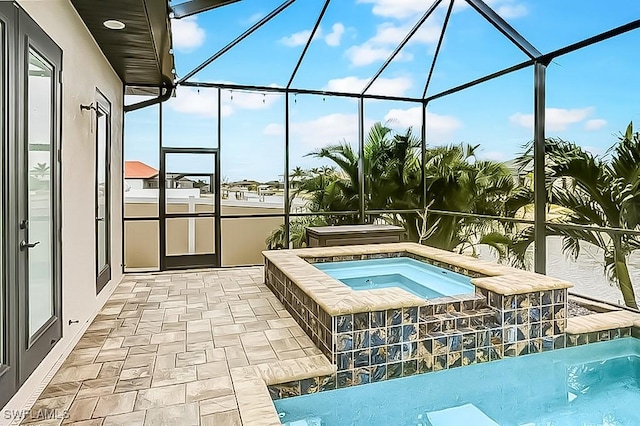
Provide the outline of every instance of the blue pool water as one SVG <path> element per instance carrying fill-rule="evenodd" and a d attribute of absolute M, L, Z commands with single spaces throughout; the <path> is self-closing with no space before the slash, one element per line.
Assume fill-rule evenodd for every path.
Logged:
<path fill-rule="evenodd" d="M 577 425 L 640 426 L 640 339 L 624 338 L 615 340 L 446 370 L 275 401 L 277 412 L 284 413 L 283 424 L 330 426 L 367 425 L 459 426 L 500 425 L 535 426 Z"/>
<path fill-rule="evenodd" d="M 420 297 L 428 299 L 459 294 L 474 293 L 474 288 L 470 281 L 470 277 L 424 263 L 417 260 L 405 257 L 395 258 L 371 259 L 365 260 L 319 263 L 313 264 L 319 269 L 336 279 L 356 290 L 362 290 L 393 287 L 400 287 Z"/>

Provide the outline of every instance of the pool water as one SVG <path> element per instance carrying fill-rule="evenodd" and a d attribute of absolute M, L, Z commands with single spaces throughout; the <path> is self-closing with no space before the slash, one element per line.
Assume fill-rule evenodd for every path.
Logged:
<path fill-rule="evenodd" d="M 473 293 L 474 289 L 469 277 L 413 259 L 405 257 L 389 258 L 320 263 L 313 264 L 319 269 L 355 290 L 367 290 L 380 288 L 399 287 L 425 299 L 429 299 L 460 294 Z"/>
<path fill-rule="evenodd" d="M 624 338 L 611 341 L 558 350 L 408 377 L 274 401 L 277 411 L 282 414 L 283 423 L 298 426 L 397 425 L 444 426 L 515 425 L 519 426 L 584 425 L 640 425 L 640 340 L 633 338 Z"/>

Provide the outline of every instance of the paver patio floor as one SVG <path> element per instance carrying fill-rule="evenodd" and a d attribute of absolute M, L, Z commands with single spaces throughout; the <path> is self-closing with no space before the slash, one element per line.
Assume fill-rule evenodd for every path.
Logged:
<path fill-rule="evenodd" d="M 166 273 L 127 275 L 110 298 L 32 408 L 32 413 L 45 409 L 68 410 L 68 418 L 46 420 L 27 418 L 22 423 L 48 425 L 68 424 L 93 426 L 122 425 L 240 425 L 241 420 L 230 369 L 240 367 L 313 356 L 322 354 L 264 284 L 262 267 L 249 267 Z"/>

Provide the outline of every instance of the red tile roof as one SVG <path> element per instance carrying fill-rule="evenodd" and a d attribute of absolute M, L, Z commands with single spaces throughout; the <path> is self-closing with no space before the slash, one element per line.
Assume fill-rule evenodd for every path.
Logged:
<path fill-rule="evenodd" d="M 144 163 L 139 161 L 125 161 L 125 179 L 149 179 L 157 176 L 159 171 L 152 167 L 151 167 Z"/>

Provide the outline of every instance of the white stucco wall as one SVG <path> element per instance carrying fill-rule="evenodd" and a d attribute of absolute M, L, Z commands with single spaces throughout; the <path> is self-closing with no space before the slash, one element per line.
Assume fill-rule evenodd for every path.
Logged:
<path fill-rule="evenodd" d="M 125 182 L 125 189 L 137 189 L 142 190 L 144 187 L 144 180 L 142 179 L 126 179 Z"/>
<path fill-rule="evenodd" d="M 121 197 L 122 193 L 122 163 L 123 87 L 122 83 L 105 58 L 69 0 L 19 0 L 18 2 L 63 51 L 62 138 L 62 209 L 63 337 L 9 404 L 20 409 L 22 404 L 29 398 L 64 352 L 78 337 L 104 303 L 122 277 L 121 271 L 122 257 Z M 100 91 L 112 104 L 111 193 L 111 251 L 112 281 L 96 297 L 94 184 L 95 168 L 95 126 L 91 125 L 95 112 L 81 111 L 78 105 L 96 103 L 96 88 Z M 69 320 L 79 320 L 78 324 L 69 325 Z"/>

